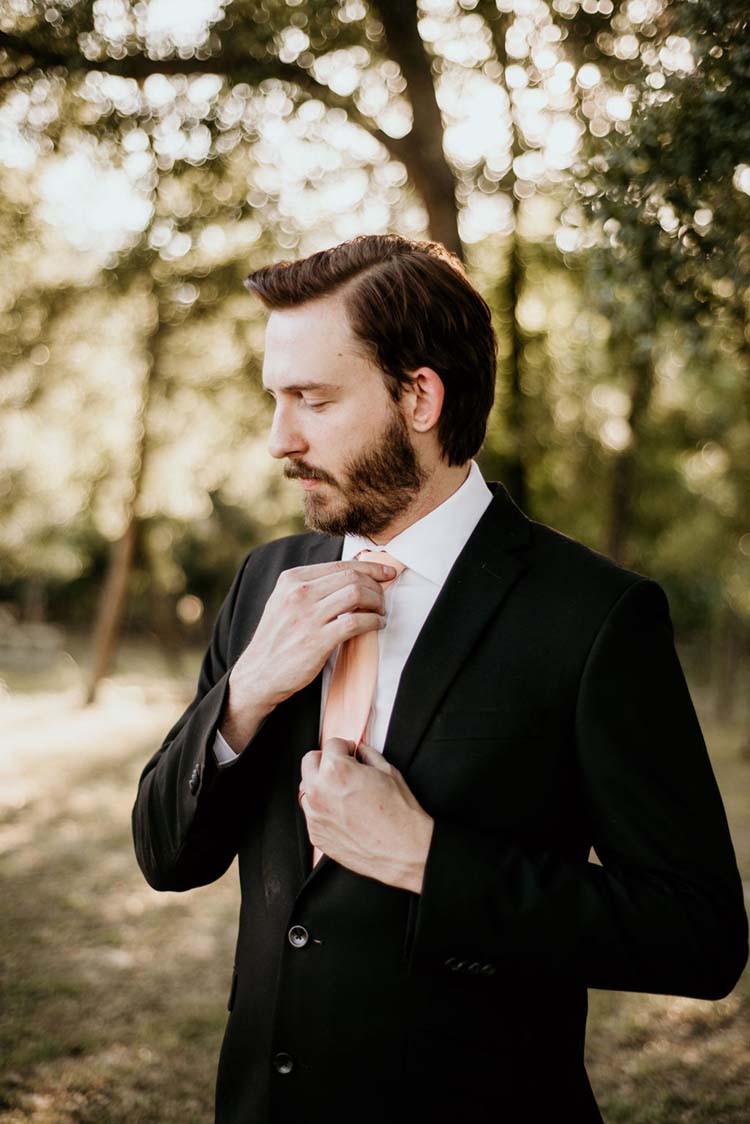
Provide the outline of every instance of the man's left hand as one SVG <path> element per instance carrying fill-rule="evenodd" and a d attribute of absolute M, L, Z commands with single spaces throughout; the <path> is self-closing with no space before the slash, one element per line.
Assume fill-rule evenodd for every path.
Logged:
<path fill-rule="evenodd" d="M 301 761 L 301 806 L 305 814 L 311 842 L 328 856 L 349 869 L 387 884 L 420 893 L 434 822 L 418 803 L 406 784 L 400 771 L 384 759 L 381 753 L 369 746 L 333 737 L 325 743 L 321 751 L 309 751 Z"/>

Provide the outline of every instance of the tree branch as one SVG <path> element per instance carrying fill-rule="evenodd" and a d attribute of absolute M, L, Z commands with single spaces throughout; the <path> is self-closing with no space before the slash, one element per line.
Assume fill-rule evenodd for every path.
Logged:
<path fill-rule="evenodd" d="M 507 17 L 505 13 L 498 10 L 495 0 L 478 0 L 475 9 L 489 28 L 497 61 L 502 67 L 504 72 L 507 65 L 507 54 L 505 42 L 506 24 Z"/>
<path fill-rule="evenodd" d="M 177 57 L 154 59 L 145 54 L 132 54 L 122 59 L 109 58 L 89 59 L 78 51 L 74 53 L 38 45 L 20 37 L 0 31 L 0 48 L 21 56 L 22 69 L 13 75 L 0 77 L 0 86 L 10 82 L 35 66 L 45 69 L 63 67 L 71 76 L 92 72 L 99 72 L 141 81 L 152 74 L 177 75 L 216 74 L 233 83 L 243 82 L 255 87 L 267 79 L 275 79 L 295 85 L 309 97 L 318 99 L 328 107 L 344 110 L 350 121 L 364 129 L 388 150 L 395 159 L 404 162 L 408 154 L 408 140 L 391 137 L 376 125 L 372 119 L 360 111 L 352 99 L 336 94 L 330 87 L 316 79 L 311 71 L 292 63 L 285 63 L 273 56 L 259 59 L 237 54 L 225 48 L 218 54 L 205 58 L 195 57 L 184 59 Z"/>

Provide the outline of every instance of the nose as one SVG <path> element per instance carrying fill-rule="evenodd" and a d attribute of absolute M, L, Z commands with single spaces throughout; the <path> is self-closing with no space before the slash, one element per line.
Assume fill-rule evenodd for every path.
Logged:
<path fill-rule="evenodd" d="M 295 424 L 290 407 L 284 403 L 277 401 L 275 408 L 268 440 L 268 447 L 270 455 L 275 458 L 280 459 L 295 454 L 299 455 L 307 451 L 307 443 Z"/>

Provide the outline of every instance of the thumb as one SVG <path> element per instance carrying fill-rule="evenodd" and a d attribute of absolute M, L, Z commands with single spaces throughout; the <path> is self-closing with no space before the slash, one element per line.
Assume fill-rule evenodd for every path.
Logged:
<path fill-rule="evenodd" d="M 367 765 L 373 766 L 381 771 L 387 772 L 391 770 L 391 767 L 381 752 L 365 743 L 361 743 L 357 746 L 355 757 L 360 761 Z"/>

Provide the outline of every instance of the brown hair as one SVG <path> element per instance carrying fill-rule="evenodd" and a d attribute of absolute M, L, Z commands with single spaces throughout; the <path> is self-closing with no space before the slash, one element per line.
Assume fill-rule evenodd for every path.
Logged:
<path fill-rule="evenodd" d="M 360 236 L 297 261 L 272 264 L 252 272 L 243 283 L 271 310 L 291 307 L 341 290 L 351 329 L 386 376 L 386 386 L 396 402 L 414 370 L 423 365 L 432 368 L 444 382 L 445 396 L 437 433 L 444 459 L 451 465 L 463 464 L 477 453 L 485 437 L 487 419 L 495 397 L 496 343 L 489 306 L 470 283 L 459 259 L 438 242 L 408 240 L 397 235 Z"/>

